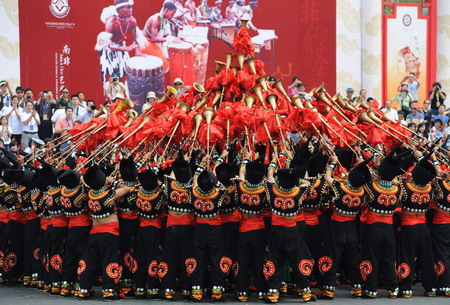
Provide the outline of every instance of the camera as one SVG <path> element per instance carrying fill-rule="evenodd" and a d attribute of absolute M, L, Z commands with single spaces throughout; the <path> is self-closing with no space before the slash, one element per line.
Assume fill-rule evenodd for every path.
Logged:
<path fill-rule="evenodd" d="M 91 105 L 90 108 L 92 110 L 96 110 L 96 106 L 95 105 Z"/>
<path fill-rule="evenodd" d="M 114 83 L 115 82 L 119 80 L 119 78 L 115 77 L 113 79 Z"/>

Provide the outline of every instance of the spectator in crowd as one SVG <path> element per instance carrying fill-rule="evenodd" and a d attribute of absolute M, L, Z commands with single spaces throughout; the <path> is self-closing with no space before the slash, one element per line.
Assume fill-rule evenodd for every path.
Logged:
<path fill-rule="evenodd" d="M 79 105 L 83 108 L 86 109 L 87 103 L 85 100 L 85 94 L 82 92 L 78 92 L 77 96 L 78 96 L 79 101 Z"/>
<path fill-rule="evenodd" d="M 61 91 L 61 96 L 56 102 L 57 106 L 59 107 L 62 102 L 65 102 L 67 106 L 70 106 L 69 93 L 69 89 L 65 87 L 63 87 Z"/>
<path fill-rule="evenodd" d="M 65 102 L 67 101 L 63 101 L 59 104 L 58 108 L 54 113 L 51 119 L 52 123 L 55 124 L 60 120 L 60 119 L 65 117 L 65 110 L 68 106 L 69 105 Z"/>
<path fill-rule="evenodd" d="M 0 137 L 3 141 L 4 146 L 3 147 L 8 150 L 9 150 L 9 145 L 11 142 L 12 131 L 10 127 L 8 125 L 8 120 L 6 116 L 2 116 L 0 119 Z"/>
<path fill-rule="evenodd" d="M 433 85 L 433 89 L 429 93 L 429 99 L 431 103 L 431 107 L 433 114 L 437 115 L 438 111 L 438 109 L 442 104 L 443 106 L 446 99 L 446 93 L 442 91 L 442 86 L 439 82 L 435 82 Z"/>
<path fill-rule="evenodd" d="M 400 121 L 400 124 L 404 126 L 407 126 L 407 122 L 405 120 L 405 115 L 403 111 L 398 111 L 398 121 Z"/>
<path fill-rule="evenodd" d="M 420 86 L 420 82 L 419 81 L 416 77 L 415 73 L 410 73 L 403 78 L 402 83 L 402 84 L 406 84 L 408 86 L 408 90 L 409 92 L 412 96 L 413 100 L 419 101 L 418 100 L 418 90 Z"/>
<path fill-rule="evenodd" d="M 268 79 L 268 84 L 271 89 L 273 85 L 276 81 L 276 78 L 273 76 L 269 76 Z"/>
<path fill-rule="evenodd" d="M 22 134 L 23 130 L 23 126 L 21 120 L 21 115 L 23 111 L 23 110 L 19 105 L 19 100 L 18 96 L 13 96 L 11 100 L 11 107 L 7 107 L 3 110 L 2 115 L 6 116 L 8 120 L 8 124 L 12 131 L 12 140 L 16 142 L 20 145 L 21 143 Z"/>
<path fill-rule="evenodd" d="M 32 139 L 31 140 L 29 146 L 24 149 L 24 152 L 28 154 L 33 153 L 33 154 L 37 154 L 41 152 L 43 147 L 44 147 L 45 143 L 44 141 L 38 138 L 34 138 Z"/>
<path fill-rule="evenodd" d="M 432 113 L 431 108 L 431 104 L 430 100 L 425 100 L 423 104 L 423 109 L 418 110 L 424 115 L 424 122 L 426 125 L 428 131 L 431 127 L 431 124 L 434 116 Z"/>
<path fill-rule="evenodd" d="M 32 138 L 38 138 L 38 127 L 40 123 L 39 115 L 33 107 L 33 103 L 28 99 L 25 103 L 24 111 L 21 113 L 20 118 L 23 125 L 22 147 L 28 147 L 29 143 Z"/>
<path fill-rule="evenodd" d="M 13 95 L 13 93 L 8 82 L 6 81 L 0 81 L 0 94 L 4 106 L 9 107 L 11 104 L 11 98 Z"/>
<path fill-rule="evenodd" d="M 417 125 L 423 122 L 424 119 L 423 114 L 421 114 L 418 110 L 418 105 L 417 103 L 413 103 L 411 106 L 411 113 L 407 115 L 406 119 L 407 123 L 414 123 Z"/>
<path fill-rule="evenodd" d="M 301 82 L 299 78 L 300 77 L 295 76 L 292 80 L 292 82 L 290 86 L 288 86 L 288 94 L 290 97 L 296 94 L 298 94 L 299 90 L 298 91 L 298 86 Z"/>
<path fill-rule="evenodd" d="M 66 134 L 73 128 L 75 120 L 73 116 L 73 110 L 70 106 L 65 109 L 65 117 L 58 120 L 58 121 L 55 126 L 55 133 L 60 134 L 62 137 Z"/>
<path fill-rule="evenodd" d="M 72 107 L 71 105 L 71 107 L 73 110 L 74 117 L 77 118 L 82 115 L 86 112 L 86 109 L 80 106 L 79 103 L 79 99 L 78 95 L 72 95 L 71 100 Z"/>
<path fill-rule="evenodd" d="M 27 101 L 28 100 L 33 102 L 33 104 L 35 104 L 34 93 L 32 89 L 31 88 L 27 88 L 26 90 L 25 88 L 25 101 Z"/>
<path fill-rule="evenodd" d="M 414 137 L 418 139 L 418 140 L 422 142 L 423 140 L 428 138 L 428 131 L 427 126 L 425 122 L 421 123 L 420 123 L 417 128 L 417 135 L 414 135 Z"/>
<path fill-rule="evenodd" d="M 10 146 L 10 148 L 9 148 L 11 152 L 16 153 L 20 152 L 19 151 L 19 145 L 20 145 L 19 143 L 15 141 L 11 141 Z"/>
<path fill-rule="evenodd" d="M 400 91 L 393 99 L 393 101 L 397 101 L 398 103 L 398 107 L 399 111 L 400 109 L 408 115 L 410 111 L 411 113 L 411 104 L 413 101 L 412 95 L 409 93 L 407 84 L 403 84 L 405 85 L 402 85 Z"/>
<path fill-rule="evenodd" d="M 435 119 L 434 124 L 429 133 L 429 140 L 431 141 L 435 141 L 442 138 L 444 134 L 443 120 L 442 122 L 442 120 L 438 118 L 439 119 Z"/>
<path fill-rule="evenodd" d="M 366 89 L 361 89 L 359 93 L 359 96 L 362 98 L 363 102 L 368 102 L 367 91 Z"/>
<path fill-rule="evenodd" d="M 186 88 L 184 87 L 184 83 L 181 78 L 176 78 L 174 81 L 174 86 L 177 91 L 177 95 L 176 96 L 178 97 L 185 92 Z"/>
<path fill-rule="evenodd" d="M 88 100 L 86 103 L 86 112 L 85 112 L 80 116 L 77 119 L 81 121 L 82 123 L 86 123 L 90 121 L 94 116 L 96 112 L 96 108 L 95 103 L 93 100 Z"/>
<path fill-rule="evenodd" d="M 352 88 L 347 88 L 346 95 L 347 102 L 348 101 L 350 102 L 353 101 L 353 97 L 355 90 Z"/>
<path fill-rule="evenodd" d="M 156 101 L 157 98 L 155 92 L 153 91 L 149 91 L 146 98 L 146 102 L 142 107 L 142 112 L 143 112 L 149 108 L 150 108 L 151 104 Z"/>
<path fill-rule="evenodd" d="M 53 135 L 53 126 L 51 120 L 52 115 L 55 108 L 56 110 L 56 102 L 51 95 L 48 94 L 48 92 L 44 91 L 40 99 L 36 102 L 35 107 L 36 111 L 38 112 L 41 123 L 38 129 L 39 138 L 44 139 Z"/>
<path fill-rule="evenodd" d="M 410 131 L 414 133 L 415 131 L 416 133 L 416 129 L 417 125 L 413 122 L 409 122 L 411 123 L 408 123 L 407 127 Z"/>
<path fill-rule="evenodd" d="M 110 111 L 111 103 L 109 102 L 105 102 L 104 105 L 103 105 L 106 111 L 107 112 L 99 116 L 100 117 L 108 117 L 110 113 Z"/>
<path fill-rule="evenodd" d="M 300 83 L 298 86 L 298 92 L 297 94 L 304 100 L 311 100 L 311 95 L 310 97 L 309 93 L 305 92 L 305 88 L 306 88 L 304 83 Z"/>
<path fill-rule="evenodd" d="M 445 105 L 440 105 L 438 109 L 438 113 L 435 117 L 434 115 L 434 120 L 441 119 L 442 122 L 446 124 L 448 124 L 449 120 L 449 118 L 445 113 L 446 110 Z"/>
<path fill-rule="evenodd" d="M 23 108 L 22 107 L 24 106 L 22 106 L 25 99 L 25 94 L 24 96 L 25 91 L 23 87 L 19 86 L 20 87 L 16 87 L 16 95 L 18 99 L 19 104 L 18 102 L 19 107 Z"/>
<path fill-rule="evenodd" d="M 116 98 L 117 95 L 120 95 L 125 96 L 126 92 L 126 88 L 124 84 L 120 82 L 119 77 L 117 74 L 113 74 L 113 76 L 109 79 L 109 83 L 107 89 L 107 93 L 108 97 L 112 100 Z"/>
<path fill-rule="evenodd" d="M 47 96 L 48 100 L 54 104 L 56 104 L 56 100 L 54 98 L 53 92 L 52 90 L 48 90 L 47 92 Z"/>
<path fill-rule="evenodd" d="M 382 109 L 383 112 L 391 119 L 398 121 L 398 113 L 396 109 L 392 108 L 392 103 L 390 100 L 386 100 L 385 103 L 385 108 Z"/>

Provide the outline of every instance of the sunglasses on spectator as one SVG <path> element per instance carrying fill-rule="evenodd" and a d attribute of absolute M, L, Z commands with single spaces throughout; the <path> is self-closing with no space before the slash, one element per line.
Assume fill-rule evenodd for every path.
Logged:
<path fill-rule="evenodd" d="M 70 93 L 67 91 L 62 91 L 62 93 Z"/>
<path fill-rule="evenodd" d="M 23 91 L 17 91 L 17 94 L 23 94 L 25 92 Z"/>

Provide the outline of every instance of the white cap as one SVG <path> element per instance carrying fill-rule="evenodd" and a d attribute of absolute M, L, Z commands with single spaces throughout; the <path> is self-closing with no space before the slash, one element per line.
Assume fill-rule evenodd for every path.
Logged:
<path fill-rule="evenodd" d="M 174 84 L 178 83 L 182 83 L 180 84 L 184 85 L 184 83 L 181 78 L 177 78 L 174 80 Z"/>
<path fill-rule="evenodd" d="M 151 92 L 148 92 L 146 99 L 147 97 L 147 99 L 152 98 L 157 99 L 156 95 L 154 91 L 149 91 Z"/>

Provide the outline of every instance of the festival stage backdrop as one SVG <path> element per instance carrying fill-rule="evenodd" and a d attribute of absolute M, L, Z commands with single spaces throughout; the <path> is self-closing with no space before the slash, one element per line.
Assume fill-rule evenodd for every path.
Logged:
<path fill-rule="evenodd" d="M 66 86 L 74 93 L 84 91 L 87 98 L 101 102 L 105 102 L 104 85 L 101 80 L 101 53 L 93 48 L 97 45 L 101 47 L 101 33 L 105 31 L 105 25 L 100 16 L 107 13 L 104 9 L 114 4 L 114 0 L 23 0 L 19 2 L 21 67 L 21 83 L 37 90 L 51 89 L 58 95 L 61 88 Z M 293 76 L 297 75 L 306 85 L 308 90 L 323 83 L 332 94 L 335 90 L 336 77 L 335 73 L 336 59 L 336 0 L 285 0 L 281 1 L 259 0 L 253 11 L 253 23 L 259 31 L 250 30 L 258 52 L 256 57 L 264 61 L 267 74 L 283 79 L 285 87 L 289 85 Z M 179 76 L 185 78 L 187 85 L 191 80 L 201 82 L 214 74 L 215 60 L 225 61 L 224 53 L 231 51 L 231 43 L 235 33 L 234 26 L 225 22 L 197 22 L 193 21 L 193 26 L 187 26 L 178 33 L 178 37 L 185 37 L 189 48 L 189 61 L 185 57 L 182 45 L 175 46 L 175 50 L 167 49 L 171 72 L 165 73 L 158 58 L 137 58 L 134 51 L 130 52 L 125 68 L 127 75 L 121 79 L 127 83 L 132 99 L 142 101 L 144 92 L 150 88 L 160 95 L 164 89 L 174 78 Z M 139 28 L 143 29 L 148 18 L 161 11 L 163 0 L 134 0 L 133 15 Z M 224 0 L 221 9 L 221 13 L 224 19 L 228 1 Z M 208 0 L 208 5 L 213 8 L 216 1 Z M 141 84 L 146 81 L 152 82 L 151 86 Z M 128 35 L 127 46 L 132 42 Z M 197 7 L 201 1 L 195 0 Z"/>

